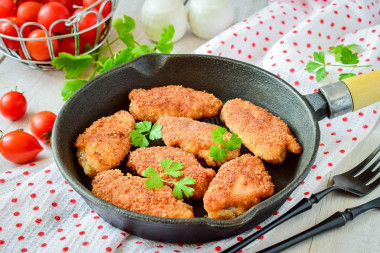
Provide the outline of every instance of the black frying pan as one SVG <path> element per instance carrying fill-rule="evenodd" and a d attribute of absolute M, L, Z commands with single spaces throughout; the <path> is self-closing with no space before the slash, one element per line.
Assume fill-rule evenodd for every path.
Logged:
<path fill-rule="evenodd" d="M 54 156 L 61 173 L 69 183 L 104 220 L 125 231 L 141 237 L 159 241 L 188 243 L 205 242 L 226 238 L 243 232 L 253 227 L 275 213 L 293 191 L 308 174 L 317 152 L 320 135 L 318 120 L 328 116 L 336 116 L 352 110 L 353 105 L 350 93 L 343 82 L 321 89 L 321 92 L 305 96 L 301 95 L 287 83 L 273 74 L 252 65 L 225 58 L 197 55 L 160 55 L 156 54 L 143 56 L 128 63 L 111 70 L 95 78 L 73 95 L 62 108 L 56 120 L 52 140 Z M 204 213 L 202 200 L 192 202 L 197 219 L 177 219 L 156 217 L 133 212 L 118 207 L 104 201 L 91 193 L 91 182 L 77 162 L 74 143 L 78 135 L 100 117 L 108 116 L 122 109 L 128 110 L 129 105 L 128 94 L 134 88 L 148 88 L 177 84 L 212 93 L 224 102 L 230 99 L 239 98 L 250 101 L 259 106 L 266 108 L 275 115 L 281 117 L 288 125 L 303 149 L 300 155 L 289 154 L 282 165 L 265 164 L 275 185 L 275 194 L 252 208 L 241 216 L 231 220 L 219 220 L 203 218 Z M 380 98 L 380 91 L 377 87 L 377 98 Z"/>

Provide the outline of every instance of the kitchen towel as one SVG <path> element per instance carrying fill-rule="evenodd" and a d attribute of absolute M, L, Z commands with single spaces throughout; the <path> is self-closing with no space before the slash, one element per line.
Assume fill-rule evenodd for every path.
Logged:
<path fill-rule="evenodd" d="M 171 244 L 151 241 L 131 235 L 113 227 L 101 219 L 68 184 L 60 174 L 52 158 L 38 161 L 13 169 L 0 168 L 0 252 L 181 252 L 219 252 L 236 243 L 285 212 L 302 198 L 310 195 L 326 174 L 332 170 L 369 133 L 379 118 L 380 103 L 368 107 L 332 120 L 326 119 L 319 122 L 321 130 L 321 141 L 315 164 L 312 165 L 310 174 L 289 198 L 287 202 L 270 218 L 255 228 L 240 235 L 220 241 L 200 244 Z M 327 85 L 337 80 L 346 69 L 327 66 L 328 76 L 318 84 L 314 75 L 306 71 L 306 65 L 316 51 L 325 51 L 326 62 L 330 63 L 334 61 L 334 55 L 328 54 L 329 48 L 342 44 L 355 44 L 360 45 L 359 59 L 361 64 L 371 64 L 372 67 L 354 69 L 353 72 L 359 74 L 380 68 L 379 46 L 380 42 L 380 1 L 324 1 L 320 0 L 298 1 L 273 1 L 264 9 L 225 31 L 193 52 L 199 54 L 207 54 L 236 59 L 259 66 L 281 77 L 301 93 L 306 94 L 316 92 L 321 85 Z M 264 240 L 274 238 L 273 231 L 243 250 L 248 251 Z"/>

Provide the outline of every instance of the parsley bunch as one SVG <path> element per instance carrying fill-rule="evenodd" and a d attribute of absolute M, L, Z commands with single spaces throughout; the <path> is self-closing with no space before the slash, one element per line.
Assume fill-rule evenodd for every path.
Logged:
<path fill-rule="evenodd" d="M 153 188 L 159 189 L 163 187 L 164 183 L 174 184 L 173 195 L 178 199 L 182 199 L 184 193 L 187 198 L 188 197 L 192 196 L 194 192 L 193 188 L 186 185 L 193 185 L 197 182 L 194 178 L 190 177 L 186 177 L 176 182 L 166 181 L 161 178 L 165 175 L 169 175 L 176 178 L 182 176 L 181 170 L 183 169 L 183 164 L 179 162 L 175 161 L 174 162 L 169 158 L 161 161 L 160 163 L 164 169 L 164 173 L 160 174 L 155 170 L 151 166 L 142 172 L 142 176 L 150 178 L 145 181 L 145 187 L 148 189 L 155 189 Z"/>
<path fill-rule="evenodd" d="M 311 73 L 316 71 L 316 80 L 319 82 L 327 76 L 326 68 L 327 66 L 332 67 L 332 66 L 339 67 L 348 67 L 353 69 L 348 73 L 344 73 L 340 74 L 339 79 L 340 80 L 354 76 L 357 74 L 351 72 L 355 69 L 355 68 L 362 67 L 370 67 L 373 65 L 364 65 L 358 66 L 357 63 L 359 63 L 358 56 L 352 50 L 356 50 L 360 49 L 360 45 L 352 44 L 345 46 L 343 44 L 332 48 L 327 52 L 335 54 L 335 62 L 340 62 L 344 65 L 338 64 L 325 64 L 325 56 L 324 52 L 314 52 L 313 57 L 313 61 L 311 60 L 307 63 L 306 67 L 307 71 Z"/>
<path fill-rule="evenodd" d="M 135 124 L 135 130 L 133 130 L 130 134 L 131 142 L 133 146 L 143 148 L 141 147 L 146 147 L 149 145 L 149 141 L 147 140 L 146 136 L 148 136 L 150 140 L 154 140 L 162 138 L 161 130 L 162 126 L 160 124 L 156 123 L 155 123 L 152 128 L 152 122 L 148 121 L 144 121 Z"/>
<path fill-rule="evenodd" d="M 221 144 L 221 146 L 213 145 L 210 148 L 210 156 L 216 161 L 220 161 L 225 159 L 229 150 L 230 151 L 240 148 L 242 141 L 236 134 L 232 134 L 229 140 L 225 141 L 223 137 L 227 131 L 227 129 L 223 127 L 218 126 L 217 129 L 211 131 L 211 135 L 213 138 L 213 142 L 216 143 Z"/>
<path fill-rule="evenodd" d="M 110 42 L 106 39 L 106 45 L 100 48 L 99 51 L 91 54 L 82 54 L 77 56 L 62 52 L 52 60 L 51 64 L 56 68 L 65 71 L 65 79 L 73 79 L 75 80 L 67 80 L 64 84 L 61 92 L 64 102 L 77 90 L 97 75 L 117 66 L 127 62 L 144 54 L 161 52 L 162 53 L 170 53 L 173 49 L 173 44 L 172 40 L 174 35 L 174 26 L 171 25 L 163 31 L 160 39 L 157 44 L 153 46 L 149 45 L 140 45 L 134 38 L 132 32 L 135 27 L 135 21 L 130 17 L 124 15 L 123 18 L 116 18 L 111 24 L 118 34 L 118 37 L 114 40 Z M 95 65 L 94 71 L 88 80 L 78 80 L 73 78 L 77 77 L 91 64 Z M 127 46 L 115 54 L 111 49 L 111 45 L 120 40 Z M 104 50 L 108 50 L 110 57 L 103 57 Z"/>

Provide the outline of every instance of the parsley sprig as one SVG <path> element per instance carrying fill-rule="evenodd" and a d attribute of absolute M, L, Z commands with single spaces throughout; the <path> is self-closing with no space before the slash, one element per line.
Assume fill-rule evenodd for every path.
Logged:
<path fill-rule="evenodd" d="M 153 188 L 159 189 L 163 187 L 164 183 L 173 184 L 174 186 L 173 191 L 173 195 L 178 199 L 183 199 L 183 194 L 187 197 L 192 196 L 194 192 L 194 188 L 187 186 L 188 185 L 193 185 L 197 182 L 194 178 L 190 177 L 185 177 L 178 181 L 168 181 L 161 179 L 165 175 L 169 175 L 176 178 L 182 176 L 183 164 L 179 162 L 175 161 L 174 162 L 169 158 L 161 161 L 160 163 L 164 169 L 164 173 L 159 173 L 151 167 L 148 168 L 142 172 L 142 176 L 150 178 L 145 181 L 145 187 L 148 189 L 155 189 Z"/>
<path fill-rule="evenodd" d="M 325 56 L 324 52 L 314 52 L 313 56 L 313 60 L 309 61 L 306 66 L 307 71 L 311 73 L 315 71 L 316 73 L 316 80 L 319 82 L 327 76 L 326 67 L 339 67 L 352 68 L 350 72 L 340 74 L 339 79 L 340 80 L 354 76 L 357 74 L 351 72 L 356 68 L 361 67 L 370 67 L 373 65 L 355 65 L 359 63 L 358 56 L 352 50 L 358 51 L 360 49 L 360 45 L 352 44 L 345 46 L 343 44 L 332 48 L 327 52 L 335 54 L 335 62 L 340 62 L 343 64 L 325 64 Z"/>
<path fill-rule="evenodd" d="M 225 159 L 227 155 L 228 151 L 231 151 L 236 149 L 240 147 L 242 143 L 242 140 L 236 134 L 232 134 L 229 140 L 224 140 L 224 135 L 226 134 L 227 130 L 226 128 L 218 126 L 217 129 L 211 131 L 211 135 L 213 138 L 213 142 L 221 145 L 212 145 L 210 148 L 210 156 L 216 161 L 220 161 Z"/>
<path fill-rule="evenodd" d="M 139 122 L 135 124 L 135 130 L 132 131 L 130 135 L 132 145 L 138 147 L 142 148 L 143 147 L 147 147 L 149 144 L 149 140 L 145 137 L 148 136 L 150 140 L 154 140 L 162 138 L 162 135 L 161 130 L 162 126 L 160 124 L 156 123 L 152 126 L 152 122 L 148 121 L 142 121 L 144 122 Z"/>
<path fill-rule="evenodd" d="M 53 66 L 64 71 L 66 80 L 63 86 L 61 93 L 64 102 L 77 90 L 98 74 L 100 74 L 108 70 L 131 60 L 144 54 L 151 53 L 170 53 L 173 49 L 173 42 L 171 42 L 174 36 L 174 26 L 171 25 L 163 31 L 160 39 L 156 45 L 140 45 L 134 38 L 132 33 L 135 27 L 135 22 L 133 18 L 124 15 L 123 18 L 117 18 L 113 20 L 112 25 L 118 35 L 113 41 L 106 40 L 105 46 L 103 46 L 96 52 L 89 54 L 82 54 L 77 56 L 62 52 L 59 56 L 54 58 L 51 63 Z M 87 80 L 75 79 L 91 65 L 95 65 L 92 75 Z M 122 41 L 126 47 L 118 52 L 113 53 L 111 46 L 118 41 Z M 105 51 L 109 52 L 110 57 L 102 57 Z"/>

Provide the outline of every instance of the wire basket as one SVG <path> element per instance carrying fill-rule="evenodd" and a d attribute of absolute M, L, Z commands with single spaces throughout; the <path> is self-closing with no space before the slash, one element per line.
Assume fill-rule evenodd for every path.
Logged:
<path fill-rule="evenodd" d="M 8 22 L 17 30 L 18 37 L 9 36 L 0 33 L 0 52 L 5 55 L 22 63 L 32 68 L 44 70 L 56 70 L 51 64 L 51 60 L 45 61 L 36 61 L 31 58 L 26 46 L 26 42 L 31 41 L 47 41 L 50 57 L 52 60 L 56 57 L 53 46 L 53 40 L 60 40 L 68 38 L 75 38 L 75 55 L 78 55 L 82 53 L 89 54 L 97 50 L 105 41 L 111 30 L 111 23 L 114 12 L 118 3 L 118 0 L 98 0 L 77 14 L 67 19 L 58 20 L 53 23 L 48 30 L 40 24 L 35 22 L 25 22 L 20 28 L 10 20 L 6 19 L 0 19 L 0 22 Z M 96 28 L 96 36 L 94 46 L 88 49 L 85 48 L 83 52 L 80 49 L 80 35 L 94 29 Z M 23 30 L 29 26 L 32 27 L 38 26 L 37 27 L 45 32 L 46 37 L 42 38 L 27 38 L 23 37 Z M 81 20 L 89 13 L 94 13 L 97 19 L 97 23 L 89 28 L 79 31 L 79 25 Z M 72 29 L 72 33 L 52 36 L 52 32 L 55 26 L 63 22 L 68 29 Z M 3 40 L 6 39 L 19 42 L 21 46 L 21 51 L 24 55 L 22 56 L 15 50 L 8 48 Z M 107 16 L 102 18 L 102 14 L 106 5 L 109 1 L 111 4 L 111 11 Z M 98 12 L 91 9 L 98 5 L 101 4 Z M 104 30 L 100 28 L 104 24 Z"/>

